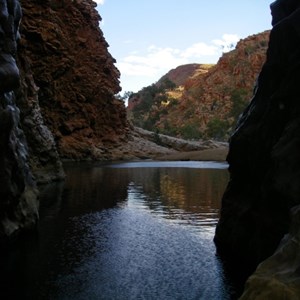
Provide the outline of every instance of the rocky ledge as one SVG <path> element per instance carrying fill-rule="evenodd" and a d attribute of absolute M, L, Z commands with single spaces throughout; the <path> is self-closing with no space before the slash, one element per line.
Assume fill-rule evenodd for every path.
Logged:
<path fill-rule="evenodd" d="M 228 148 L 228 143 L 209 140 L 199 140 L 195 141 L 176 138 L 165 135 L 152 132 L 136 127 L 131 127 L 131 128 L 126 141 L 112 143 L 111 145 L 101 149 L 99 147 L 93 151 L 102 151 L 97 155 L 102 157 L 102 160 L 136 160 L 145 159 L 168 160 L 213 160 L 224 161 Z"/>

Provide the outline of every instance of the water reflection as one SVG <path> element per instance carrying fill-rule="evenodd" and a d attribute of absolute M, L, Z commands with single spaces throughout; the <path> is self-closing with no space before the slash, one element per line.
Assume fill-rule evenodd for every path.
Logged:
<path fill-rule="evenodd" d="M 14 299 L 92 299 L 230 299 L 233 294 L 230 287 L 226 284 L 220 264 L 215 256 L 215 250 L 212 240 L 220 205 L 220 200 L 228 179 L 224 165 L 207 165 L 207 169 L 197 168 L 192 162 L 178 163 L 169 164 L 119 164 L 107 165 L 85 164 L 66 165 L 67 182 L 45 186 L 41 196 L 41 217 L 38 233 L 38 238 L 22 243 L 19 248 L 9 254 L 17 259 L 14 263 L 3 263 L 2 269 L 4 273 L 8 270 L 23 270 L 17 279 L 12 271 L 6 283 L 8 296 L 14 291 Z"/>
<path fill-rule="evenodd" d="M 221 198 L 228 179 L 226 170 L 214 169 L 168 168 L 163 167 L 159 168 L 142 168 L 138 170 L 133 168 L 125 169 L 119 169 L 119 172 L 123 172 L 126 177 L 133 179 L 129 186 L 129 200 L 128 205 L 135 205 L 133 194 L 134 195 L 138 194 L 138 206 L 141 205 L 141 201 L 154 213 L 161 217 L 188 224 L 195 226 L 201 226 L 201 230 L 207 229 L 214 230 L 211 226 L 216 224 L 218 216 Z M 209 228 L 205 227 L 208 224 Z"/>

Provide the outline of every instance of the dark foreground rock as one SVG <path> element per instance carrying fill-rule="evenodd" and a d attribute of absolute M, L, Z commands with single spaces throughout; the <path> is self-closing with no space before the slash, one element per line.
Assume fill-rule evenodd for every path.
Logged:
<path fill-rule="evenodd" d="M 289 285 L 285 285 L 292 270 L 299 270 L 300 266 L 299 261 L 293 253 L 298 253 L 300 249 L 297 239 L 293 239 L 294 234 L 290 232 L 289 237 L 282 240 L 283 236 L 289 232 L 290 228 L 295 232 L 295 228 L 299 228 L 298 213 L 291 222 L 290 210 L 295 206 L 300 204 L 300 103 L 299 99 L 300 73 L 300 16 L 299 1 L 279 0 L 272 5 L 273 24 L 266 61 L 259 76 L 253 99 L 244 113 L 230 142 L 228 158 L 230 175 L 230 181 L 223 197 L 221 216 L 216 230 L 215 241 L 219 253 L 223 259 L 241 270 L 247 268 L 250 274 L 259 263 L 273 254 L 281 241 L 277 254 L 261 265 L 249 284 L 252 288 L 255 281 L 257 290 L 254 298 L 252 296 L 244 299 L 267 299 L 261 295 L 271 295 L 270 289 L 276 289 L 278 295 L 282 295 L 281 299 L 297 299 L 292 297 L 294 284 L 299 281 L 299 271 L 294 273 Z M 294 243 L 292 251 L 288 245 Z M 268 284 L 263 284 L 267 278 Z M 245 295 L 249 294 L 246 289 Z M 261 276 L 263 272 L 265 277 Z"/>
<path fill-rule="evenodd" d="M 28 149 L 26 139 L 24 133 L 20 127 L 20 113 L 19 109 L 16 105 L 16 99 L 14 91 L 19 85 L 19 71 L 17 67 L 15 59 L 16 51 L 16 42 L 18 34 L 18 26 L 21 15 L 21 9 L 18 1 L 13 1 L 1 0 L 0 3 L 0 133 L 0 237 L 0 242 L 26 228 L 32 228 L 35 224 L 38 218 L 38 210 L 37 191 L 35 183 L 28 164 Z"/>
<path fill-rule="evenodd" d="M 291 211 L 291 226 L 288 234 L 285 235 L 274 254 L 259 265 L 256 271 L 249 279 L 246 284 L 245 292 L 241 298 L 241 300 L 254 300 L 252 299 L 261 300 L 270 299 L 274 300 L 291 299 L 300 299 L 300 278 L 299 274 L 300 258 L 299 250 L 300 240 L 300 206 L 296 206 Z"/>
<path fill-rule="evenodd" d="M 0 230 L 0 242 L 4 241 L 27 229 L 34 228 L 38 219 L 38 192 L 37 183 L 42 183 L 64 179 L 63 167 L 56 148 L 56 144 L 52 134 L 44 122 L 39 103 L 39 88 L 36 84 L 31 66 L 31 58 L 24 56 L 18 55 L 17 46 L 20 37 L 18 27 L 22 16 L 22 12 L 19 1 L 0 0 L 0 124 L 1 128 L 0 141 Z"/>

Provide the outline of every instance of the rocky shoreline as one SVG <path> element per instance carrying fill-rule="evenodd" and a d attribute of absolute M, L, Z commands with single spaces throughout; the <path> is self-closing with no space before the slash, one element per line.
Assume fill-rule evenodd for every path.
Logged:
<path fill-rule="evenodd" d="M 200 161 L 202 160 L 206 161 L 210 160 L 217 161 L 225 161 L 228 150 L 228 143 L 209 140 L 200 140 L 194 141 L 181 139 L 160 134 L 148 131 L 140 128 L 134 127 L 131 131 L 127 140 L 120 143 L 112 144 L 111 147 L 105 149 L 106 152 L 98 156 L 101 158 L 96 160 L 113 161 L 125 161 L 146 159 L 161 160 L 196 160 Z"/>
<path fill-rule="evenodd" d="M 214 149 L 209 149 L 197 151 L 182 152 L 161 156 L 159 156 L 155 158 L 156 160 L 167 161 L 215 161 L 222 162 L 226 161 L 226 159 L 228 151 L 228 147 L 222 147 Z"/>

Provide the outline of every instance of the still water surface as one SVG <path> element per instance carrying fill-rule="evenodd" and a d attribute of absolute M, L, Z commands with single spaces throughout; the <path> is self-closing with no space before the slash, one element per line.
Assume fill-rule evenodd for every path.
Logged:
<path fill-rule="evenodd" d="M 215 254 L 213 238 L 220 207 L 220 201 L 228 179 L 226 164 L 210 162 L 136 162 L 116 164 L 71 164 L 66 166 L 67 177 L 65 183 L 56 183 L 45 186 L 41 195 L 41 216 L 37 236 L 22 243 L 17 250 L 11 251 L 9 258 L 2 266 L 2 272 L 6 272 L 5 291 L 11 297 L 23 299 L 185 299 L 230 299 L 235 292 L 226 279 L 220 262 Z"/>

